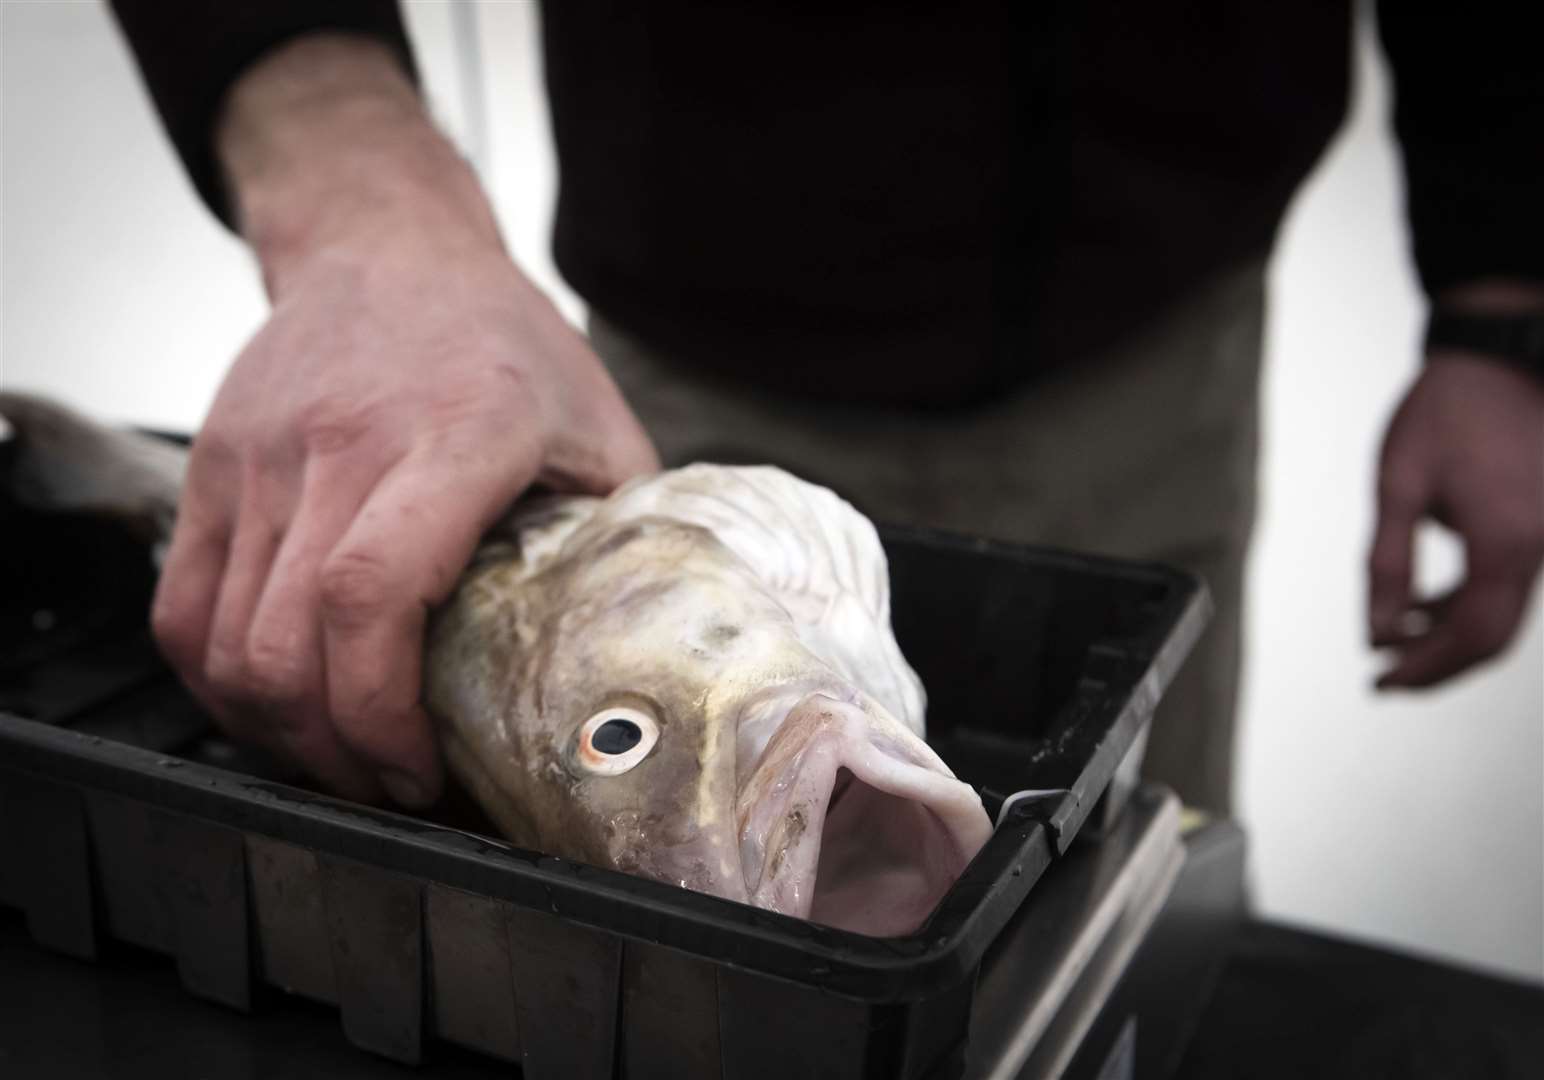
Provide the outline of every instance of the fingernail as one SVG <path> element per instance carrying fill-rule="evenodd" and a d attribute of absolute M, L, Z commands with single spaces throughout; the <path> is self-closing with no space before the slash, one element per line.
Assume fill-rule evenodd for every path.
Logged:
<path fill-rule="evenodd" d="M 383 770 L 379 775 L 380 783 L 390 798 L 400 806 L 416 808 L 426 805 L 428 801 L 421 783 L 415 778 L 406 773 L 395 770 Z"/>

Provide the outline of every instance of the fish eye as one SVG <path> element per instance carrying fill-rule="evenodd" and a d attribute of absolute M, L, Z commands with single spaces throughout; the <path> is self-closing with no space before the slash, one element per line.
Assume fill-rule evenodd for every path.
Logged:
<path fill-rule="evenodd" d="M 600 711 L 586 721 L 579 732 L 575 755 L 578 764 L 587 773 L 600 776 L 613 776 L 629 771 L 647 756 L 657 741 L 659 732 L 657 722 L 645 712 L 632 707 L 614 707 Z"/>

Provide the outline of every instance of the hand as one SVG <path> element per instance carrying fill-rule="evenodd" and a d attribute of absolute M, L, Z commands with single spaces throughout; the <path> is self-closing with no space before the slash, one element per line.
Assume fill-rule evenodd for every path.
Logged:
<path fill-rule="evenodd" d="M 1378 679 L 1378 688 L 1432 686 L 1502 651 L 1516 632 L 1544 557 L 1544 386 L 1535 377 L 1488 359 L 1458 352 L 1434 353 L 1397 410 L 1385 435 L 1379 473 L 1378 521 L 1370 558 L 1369 628 L 1372 645 L 1394 650 L 1394 665 Z M 1412 596 L 1412 549 L 1415 527 L 1427 515 L 1455 531 L 1463 541 L 1466 560 L 1463 581 L 1446 596 L 1416 601 Z"/>
<path fill-rule="evenodd" d="M 382 49 L 341 39 L 309 39 L 263 62 L 238 85 L 222 129 L 222 153 L 238 196 L 244 231 L 258 251 L 274 303 L 272 315 L 231 367 L 194 446 L 178 520 L 152 614 L 156 638 L 185 681 L 230 732 L 285 751 L 340 795 L 422 805 L 436 798 L 442 779 L 434 733 L 419 700 L 423 632 L 428 611 L 447 597 L 483 533 L 529 483 L 602 494 L 629 477 L 658 467 L 652 446 L 591 350 L 507 257 L 474 177 L 426 122 L 415 97 Z"/>

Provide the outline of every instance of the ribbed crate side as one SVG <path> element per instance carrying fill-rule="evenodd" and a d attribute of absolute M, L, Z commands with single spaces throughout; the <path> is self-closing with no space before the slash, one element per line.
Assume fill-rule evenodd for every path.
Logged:
<path fill-rule="evenodd" d="M 816 1080 L 896 1080 L 900 1075 L 904 1031 L 898 1026 L 904 1007 L 869 1004 L 835 996 L 814 989 L 724 966 L 718 970 L 719 1017 L 724 1080 L 772 1080 L 794 1076 Z"/>
<path fill-rule="evenodd" d="M 277 988 L 332 1005 L 339 1001 L 328 931 L 319 863 L 315 851 L 252 833 L 245 834 L 257 958 L 262 979 Z"/>
<path fill-rule="evenodd" d="M 404 1063 L 416 1064 L 421 1060 L 423 1039 L 423 1009 L 422 884 L 418 879 L 342 858 L 320 854 L 319 859 L 330 946 L 345 1034 L 354 1045 Z"/>
<path fill-rule="evenodd" d="M 507 905 L 457 889 L 429 883 L 424 897 L 430 1008 L 436 1034 L 449 1041 L 517 1064 L 522 1059 L 508 937 L 505 924 Z"/>
<path fill-rule="evenodd" d="M 244 843 L 240 831 L 199 819 L 169 812 L 157 812 L 151 815 L 152 864 L 158 891 L 173 923 L 178 971 L 184 988 L 193 994 L 242 1010 L 251 1008 L 250 943 Z"/>
<path fill-rule="evenodd" d="M 87 961 L 96 957 L 96 919 L 90 849 L 82 793 L 73 786 L 34 776 L 11 773 L 4 786 L 3 829 L 3 856 L 12 868 L 12 887 L 26 913 L 29 932 L 38 944 Z"/>
<path fill-rule="evenodd" d="M 175 952 L 175 934 L 172 918 L 158 891 L 153 873 L 154 857 L 150 807 L 140 801 L 89 790 L 85 793 L 89 837 L 106 927 L 112 937 L 148 949 L 169 954 Z"/>
<path fill-rule="evenodd" d="M 718 1080 L 722 1073 L 718 1009 L 716 964 L 656 945 L 629 942 L 625 943 L 622 970 L 622 1010 L 621 1025 L 623 1076 L 628 1080 Z"/>
<path fill-rule="evenodd" d="M 564 921 L 537 911 L 508 907 L 506 917 L 522 1047 L 522 1073 L 529 1080 L 607 1080 L 614 1075 L 622 943 L 619 937 Z"/>
<path fill-rule="evenodd" d="M 15 783 L 15 774 L 0 767 L 0 906 L 23 908 L 26 901 L 22 891 L 23 876 L 18 872 L 20 835 L 14 824 L 16 810 L 12 802 Z"/>

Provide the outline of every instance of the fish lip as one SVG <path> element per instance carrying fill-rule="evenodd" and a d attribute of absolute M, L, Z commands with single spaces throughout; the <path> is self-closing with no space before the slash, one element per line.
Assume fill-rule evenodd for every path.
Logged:
<path fill-rule="evenodd" d="M 938 814 L 935 804 L 968 790 L 927 745 L 876 705 L 844 700 L 821 690 L 802 696 L 788 712 L 783 724 L 764 749 L 737 798 L 736 821 L 746 893 L 751 904 L 808 919 L 815 897 L 815 879 L 826 820 L 848 790 L 859 782 L 883 792 L 923 804 Z M 976 798 L 975 820 L 944 824 L 959 849 L 968 851 L 958 869 L 984 844 L 991 825 Z M 843 770 L 852 776 L 846 786 L 838 789 Z M 794 803 L 806 797 L 806 813 Z M 798 830 L 792 838 L 786 835 L 790 827 Z"/>
<path fill-rule="evenodd" d="M 741 875 L 747 897 L 754 897 L 757 885 L 764 879 L 770 853 L 763 852 L 762 857 L 745 859 L 749 818 L 766 798 L 752 800 L 747 806 L 747 795 L 765 784 L 765 777 L 769 769 L 769 752 L 778 740 L 790 716 L 816 696 L 824 696 L 836 701 L 846 700 L 851 694 L 827 677 L 804 677 L 791 682 L 783 681 L 756 692 L 741 703 L 735 718 L 735 731 L 741 731 L 748 722 L 764 716 L 774 731 L 748 769 L 741 769 L 735 792 L 734 836 L 741 854 Z"/>

